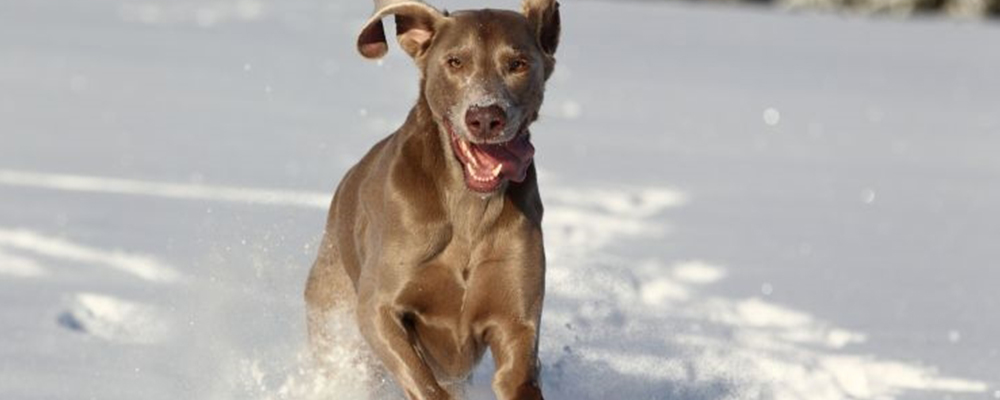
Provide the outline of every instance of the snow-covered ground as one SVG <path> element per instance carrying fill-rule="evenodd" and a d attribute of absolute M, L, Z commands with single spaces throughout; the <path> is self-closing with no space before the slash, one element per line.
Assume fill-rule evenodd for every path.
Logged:
<path fill-rule="evenodd" d="M 542 343 L 545 388 L 550 399 L 1000 399 L 1000 121 L 1000 26 L 925 20 L 901 22 L 780 14 L 753 8 L 717 8 L 685 4 L 564 1 L 564 39 L 542 120 L 534 129 L 546 209 L 546 238 L 550 264 Z M 300 360 L 304 343 L 302 287 L 324 219 L 326 201 L 341 175 L 370 145 L 400 124 L 416 93 L 414 69 L 399 50 L 377 65 L 355 55 L 353 35 L 372 10 L 369 1 L 239 0 L 0 0 L 0 399 L 351 399 L 357 381 L 315 379 Z M 475 377 L 474 398 L 488 399 L 488 361 Z M 518 1 L 477 2 L 516 9 Z M 438 4 L 454 10 L 468 5 L 454 0 Z"/>

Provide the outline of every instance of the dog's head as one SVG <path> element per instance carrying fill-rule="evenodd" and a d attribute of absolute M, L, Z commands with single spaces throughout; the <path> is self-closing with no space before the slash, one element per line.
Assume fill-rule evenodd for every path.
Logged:
<path fill-rule="evenodd" d="M 466 186 L 475 192 L 490 193 L 500 190 L 507 181 L 519 182 L 524 180 L 534 154 L 527 126 L 536 120 L 543 100 L 544 86 L 554 67 L 554 54 L 559 43 L 560 23 L 558 4 L 555 0 L 524 0 L 522 13 L 498 10 L 484 10 L 443 13 L 420 1 L 410 0 L 377 0 L 375 13 L 362 30 L 358 40 L 358 49 L 363 56 L 374 59 L 384 56 L 388 49 L 381 18 L 394 14 L 400 47 L 413 58 L 421 71 L 421 92 L 442 131 L 448 134 L 455 159 L 463 170 Z"/>

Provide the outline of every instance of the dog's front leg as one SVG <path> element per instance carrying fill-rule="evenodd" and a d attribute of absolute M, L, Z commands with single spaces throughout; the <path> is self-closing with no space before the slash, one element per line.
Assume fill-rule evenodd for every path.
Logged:
<path fill-rule="evenodd" d="M 403 322 L 402 316 L 393 305 L 374 301 L 366 301 L 358 306 L 358 320 L 361 333 L 374 352 L 404 391 L 409 400 L 452 400 L 451 396 L 439 385 L 430 368 L 419 355 L 410 340 L 408 329 Z"/>
<path fill-rule="evenodd" d="M 537 318 L 533 321 L 503 321 L 491 330 L 488 339 L 492 354 L 496 364 L 496 372 L 493 379 L 493 388 L 498 400 L 543 400 L 538 378 L 539 372 L 539 363 L 537 355 L 538 327 Z"/>

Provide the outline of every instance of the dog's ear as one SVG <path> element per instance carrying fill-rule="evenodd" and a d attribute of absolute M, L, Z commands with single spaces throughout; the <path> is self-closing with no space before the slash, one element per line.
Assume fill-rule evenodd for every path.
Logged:
<path fill-rule="evenodd" d="M 374 15 L 367 22 L 359 35 L 357 45 L 359 51 L 365 58 L 376 59 L 383 57 L 388 52 L 388 46 L 383 25 L 381 19 L 388 15 L 395 15 L 397 38 L 402 49 L 415 59 L 427 49 L 435 32 L 436 24 L 445 16 L 440 12 L 422 1 L 412 0 L 376 0 Z"/>
<path fill-rule="evenodd" d="M 534 28 L 540 45 L 543 51 L 549 55 L 554 55 L 558 46 L 561 30 L 561 24 L 559 10 L 559 3 L 555 0 L 524 0 L 522 5 L 523 9 L 523 13 Z"/>

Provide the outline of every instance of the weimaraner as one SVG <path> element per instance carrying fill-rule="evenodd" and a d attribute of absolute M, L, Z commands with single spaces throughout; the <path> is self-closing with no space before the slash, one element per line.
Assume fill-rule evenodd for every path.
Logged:
<path fill-rule="evenodd" d="M 448 13 L 416 0 L 378 0 L 375 12 L 359 34 L 357 48 L 365 58 L 378 59 L 389 51 L 381 18 L 394 14 L 398 42 L 420 70 L 420 95 L 402 127 L 375 145 L 343 178 L 332 201 L 325 233 L 305 289 L 311 349 L 319 357 L 338 339 L 326 325 L 332 311 L 339 308 L 354 312 L 361 333 L 373 353 L 410 400 L 460 399 L 471 372 L 489 347 L 497 367 L 491 386 L 499 400 L 543 399 L 539 378 L 538 344 L 545 283 L 545 260 L 541 227 L 542 209 L 533 162 L 534 151 L 528 127 L 537 119 L 547 81 L 553 71 L 560 32 L 559 4 L 554 0 L 524 0 L 522 13 L 489 9 Z"/>

